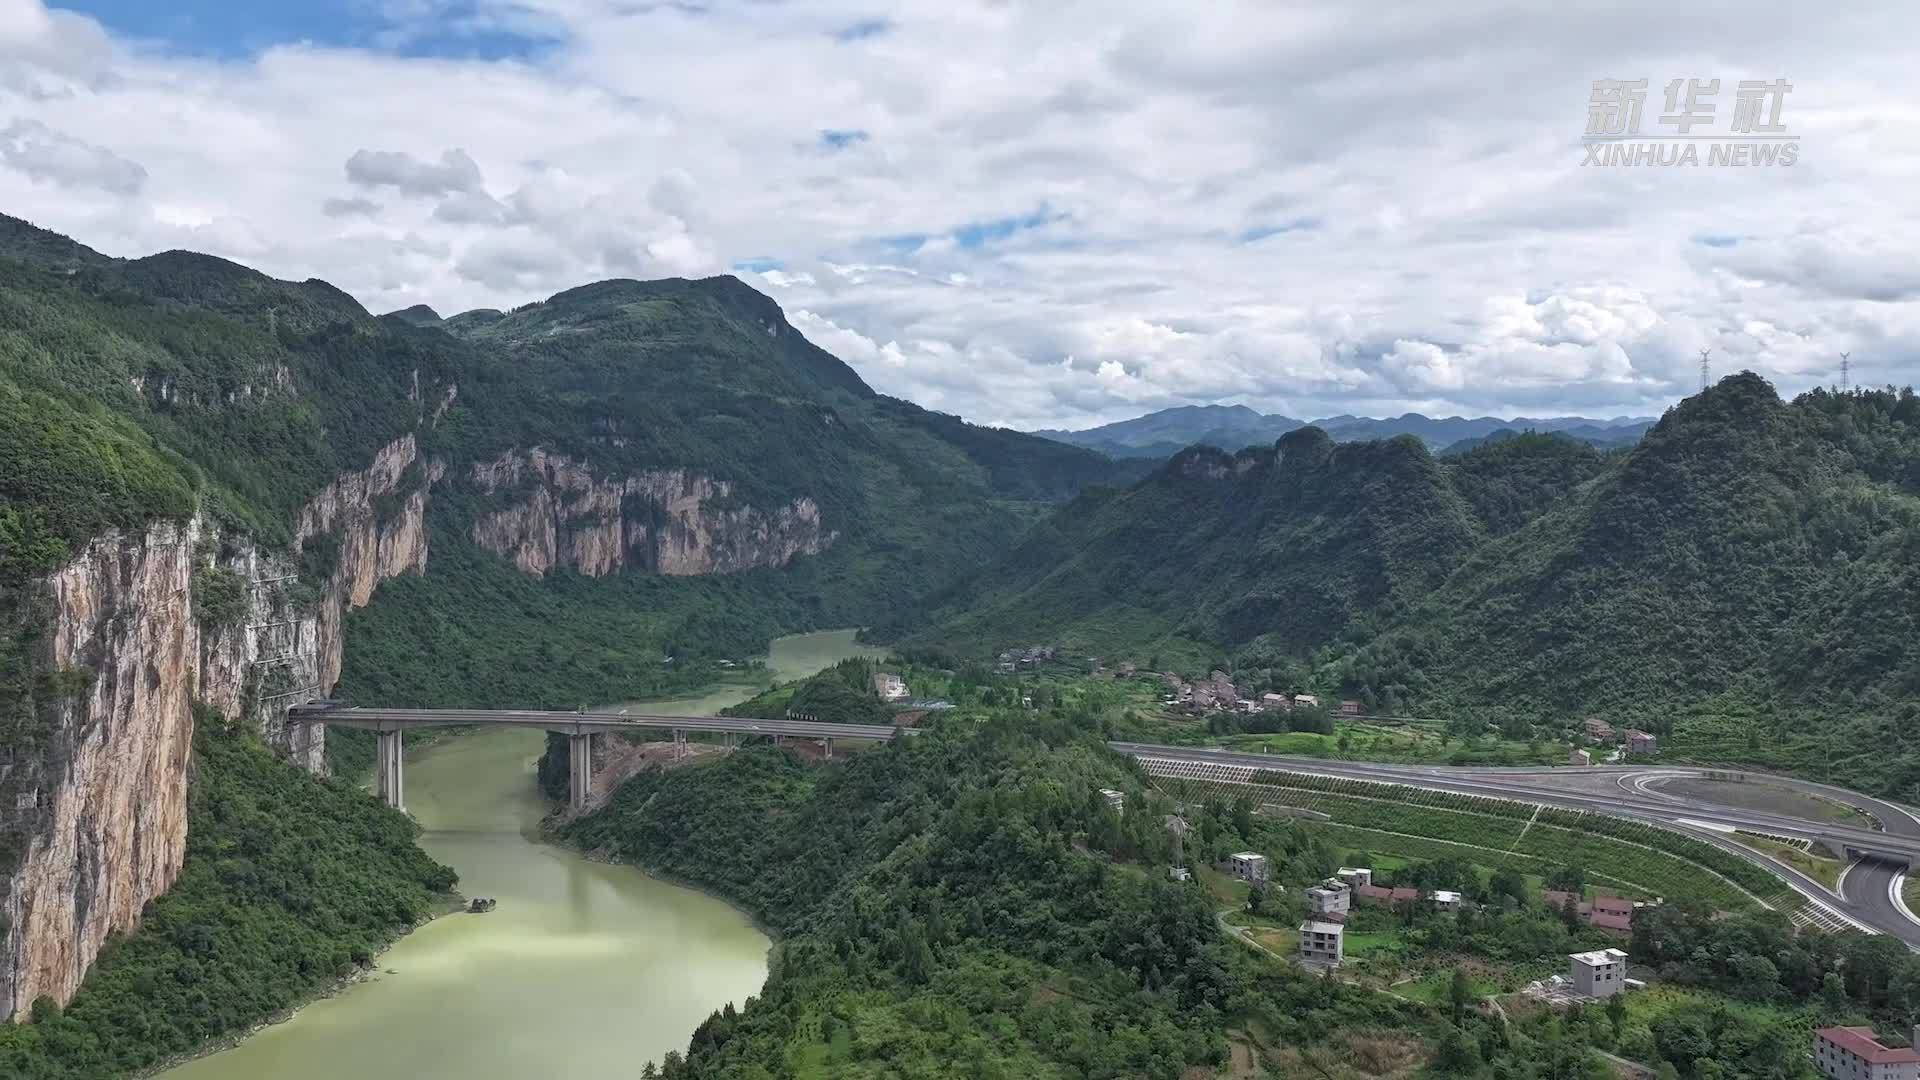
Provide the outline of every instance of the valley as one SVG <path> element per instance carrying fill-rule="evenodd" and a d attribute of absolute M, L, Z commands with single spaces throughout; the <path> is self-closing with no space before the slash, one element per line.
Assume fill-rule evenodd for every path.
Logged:
<path fill-rule="evenodd" d="M 979 1077 L 1598 1076 L 1621 1059 L 1689 1076 L 1803 1076 L 1785 1036 L 1822 1023 L 1892 1024 L 1920 1007 L 1920 923 L 1899 909 L 1920 789 L 1912 546 L 1920 531 L 1920 407 L 1910 390 L 1815 391 L 1787 400 L 1753 373 L 1732 374 L 1646 423 L 1388 421 L 1224 417 L 1252 442 L 1108 452 L 967 422 L 879 394 L 740 278 L 599 281 L 506 311 L 371 313 L 324 281 L 287 282 L 192 252 L 114 259 L 7 218 L 0 226 L 0 832 L 2 1067 L 28 1080 L 461 1075 L 663 1076 L 675 1080 Z M 537 728 L 439 732 L 407 743 L 405 814 L 369 796 L 372 732 L 287 722 L 287 707 L 324 699 L 356 707 L 707 715 L 911 729 L 884 743 L 704 739 L 680 756 L 661 731 L 610 732 L 584 812 L 562 812 L 575 759 Z M 1571 955 L 1613 947 L 1651 987 L 1626 1006 L 1567 1006 L 1538 986 Z M 1378 874 L 1334 977 L 1295 961 L 1332 874 Z M 1147 418 L 1142 437 L 1223 416 Z M 481 895 L 497 908 L 428 917 Z"/>

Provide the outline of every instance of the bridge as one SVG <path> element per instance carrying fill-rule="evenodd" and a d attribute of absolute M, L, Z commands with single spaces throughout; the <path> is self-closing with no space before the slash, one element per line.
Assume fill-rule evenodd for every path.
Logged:
<path fill-rule="evenodd" d="M 831 759 L 835 739 L 887 741 L 914 730 L 886 725 L 843 724 L 808 720 L 650 714 L 509 710 L 411 709 L 375 708 L 314 702 L 288 708 L 288 724 L 313 724 L 369 730 L 377 732 L 376 791 L 392 808 L 404 807 L 403 736 L 407 730 L 451 726 L 489 726 L 530 728 L 569 736 L 570 805 L 583 808 L 592 796 L 592 736 L 618 732 L 672 731 L 676 759 L 685 758 L 687 732 L 721 733 L 730 747 L 743 737 L 770 737 L 777 744 L 785 738 L 818 741 Z"/>

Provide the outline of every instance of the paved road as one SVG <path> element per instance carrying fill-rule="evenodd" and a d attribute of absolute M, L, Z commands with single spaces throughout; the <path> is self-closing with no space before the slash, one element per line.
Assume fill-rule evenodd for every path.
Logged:
<path fill-rule="evenodd" d="M 1717 803 L 1709 799 L 1660 790 L 1663 782 L 1727 771 L 1683 767 L 1487 768 L 1362 763 L 1202 748 L 1114 742 L 1115 750 L 1148 761 L 1277 769 L 1308 774 L 1399 784 L 1476 796 L 1510 799 L 1643 821 L 1679 830 L 1765 866 L 1849 921 L 1896 936 L 1920 947 L 1920 924 L 1903 912 L 1889 894 L 1907 861 L 1920 862 L 1920 819 L 1896 804 L 1843 789 L 1788 778 L 1766 777 L 1767 782 L 1844 802 L 1870 813 L 1885 826 L 1884 831 L 1833 821 L 1823 821 Z M 1851 868 L 1842 880 L 1840 894 L 1724 836 L 1727 828 L 1843 843 L 1890 856 L 1890 861 L 1868 859 Z"/>

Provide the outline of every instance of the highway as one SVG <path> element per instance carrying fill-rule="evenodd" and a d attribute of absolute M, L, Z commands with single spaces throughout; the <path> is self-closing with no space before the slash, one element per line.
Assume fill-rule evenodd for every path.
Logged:
<path fill-rule="evenodd" d="M 583 734 L 638 730 L 674 730 L 723 733 L 747 736 L 889 740 L 902 732 L 912 734 L 914 730 L 886 725 L 858 725 L 802 720 L 524 710 L 400 709 L 314 705 L 297 705 L 288 709 L 289 722 L 321 722 L 330 726 L 392 731 L 416 728 L 472 725 L 525 727 L 571 734 Z"/>
<path fill-rule="evenodd" d="M 1790 778 L 1746 774 L 1764 783 L 1845 803 L 1873 816 L 1883 829 L 1730 805 L 1662 790 L 1662 783 L 1725 774 L 1729 771 L 1687 767 L 1593 766 L 1497 768 L 1378 764 L 1203 748 L 1115 742 L 1112 748 L 1140 760 L 1150 771 L 1204 778 L 1204 772 L 1261 769 L 1393 784 L 1591 812 L 1650 823 L 1680 831 L 1761 864 L 1848 922 L 1892 935 L 1920 947 L 1920 923 L 1901 906 L 1896 894 L 1909 862 L 1920 862 L 1920 820 L 1904 807 L 1857 792 Z M 1842 876 L 1839 894 L 1782 864 L 1726 838 L 1725 831 L 1735 829 L 1838 845 L 1866 855 Z"/>

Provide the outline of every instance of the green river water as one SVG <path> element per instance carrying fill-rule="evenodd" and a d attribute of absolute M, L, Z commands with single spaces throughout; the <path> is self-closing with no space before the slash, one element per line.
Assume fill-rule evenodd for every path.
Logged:
<path fill-rule="evenodd" d="M 170 1080 L 528 1080 L 635 1080 L 645 1062 L 686 1047 L 694 1028 L 713 1010 L 757 992 L 765 979 L 768 941 L 745 916 L 717 899 L 657 880 L 629 867 L 598 864 L 535 839 L 532 829 L 547 809 L 533 784 L 533 767 L 545 744 L 540 732 L 493 729 L 426 748 L 406 763 L 407 808 L 423 825 L 422 847 L 460 873 L 462 893 L 497 897 L 499 907 L 486 915 L 447 915 L 409 934 L 379 959 L 377 975 L 225 1050 L 160 1074 Z M 768 665 L 779 679 L 795 679 L 863 651 L 851 630 L 782 637 L 773 643 Z M 754 687 L 726 686 L 696 698 L 648 703 L 648 709 L 671 713 L 710 713 L 751 696 Z"/>

